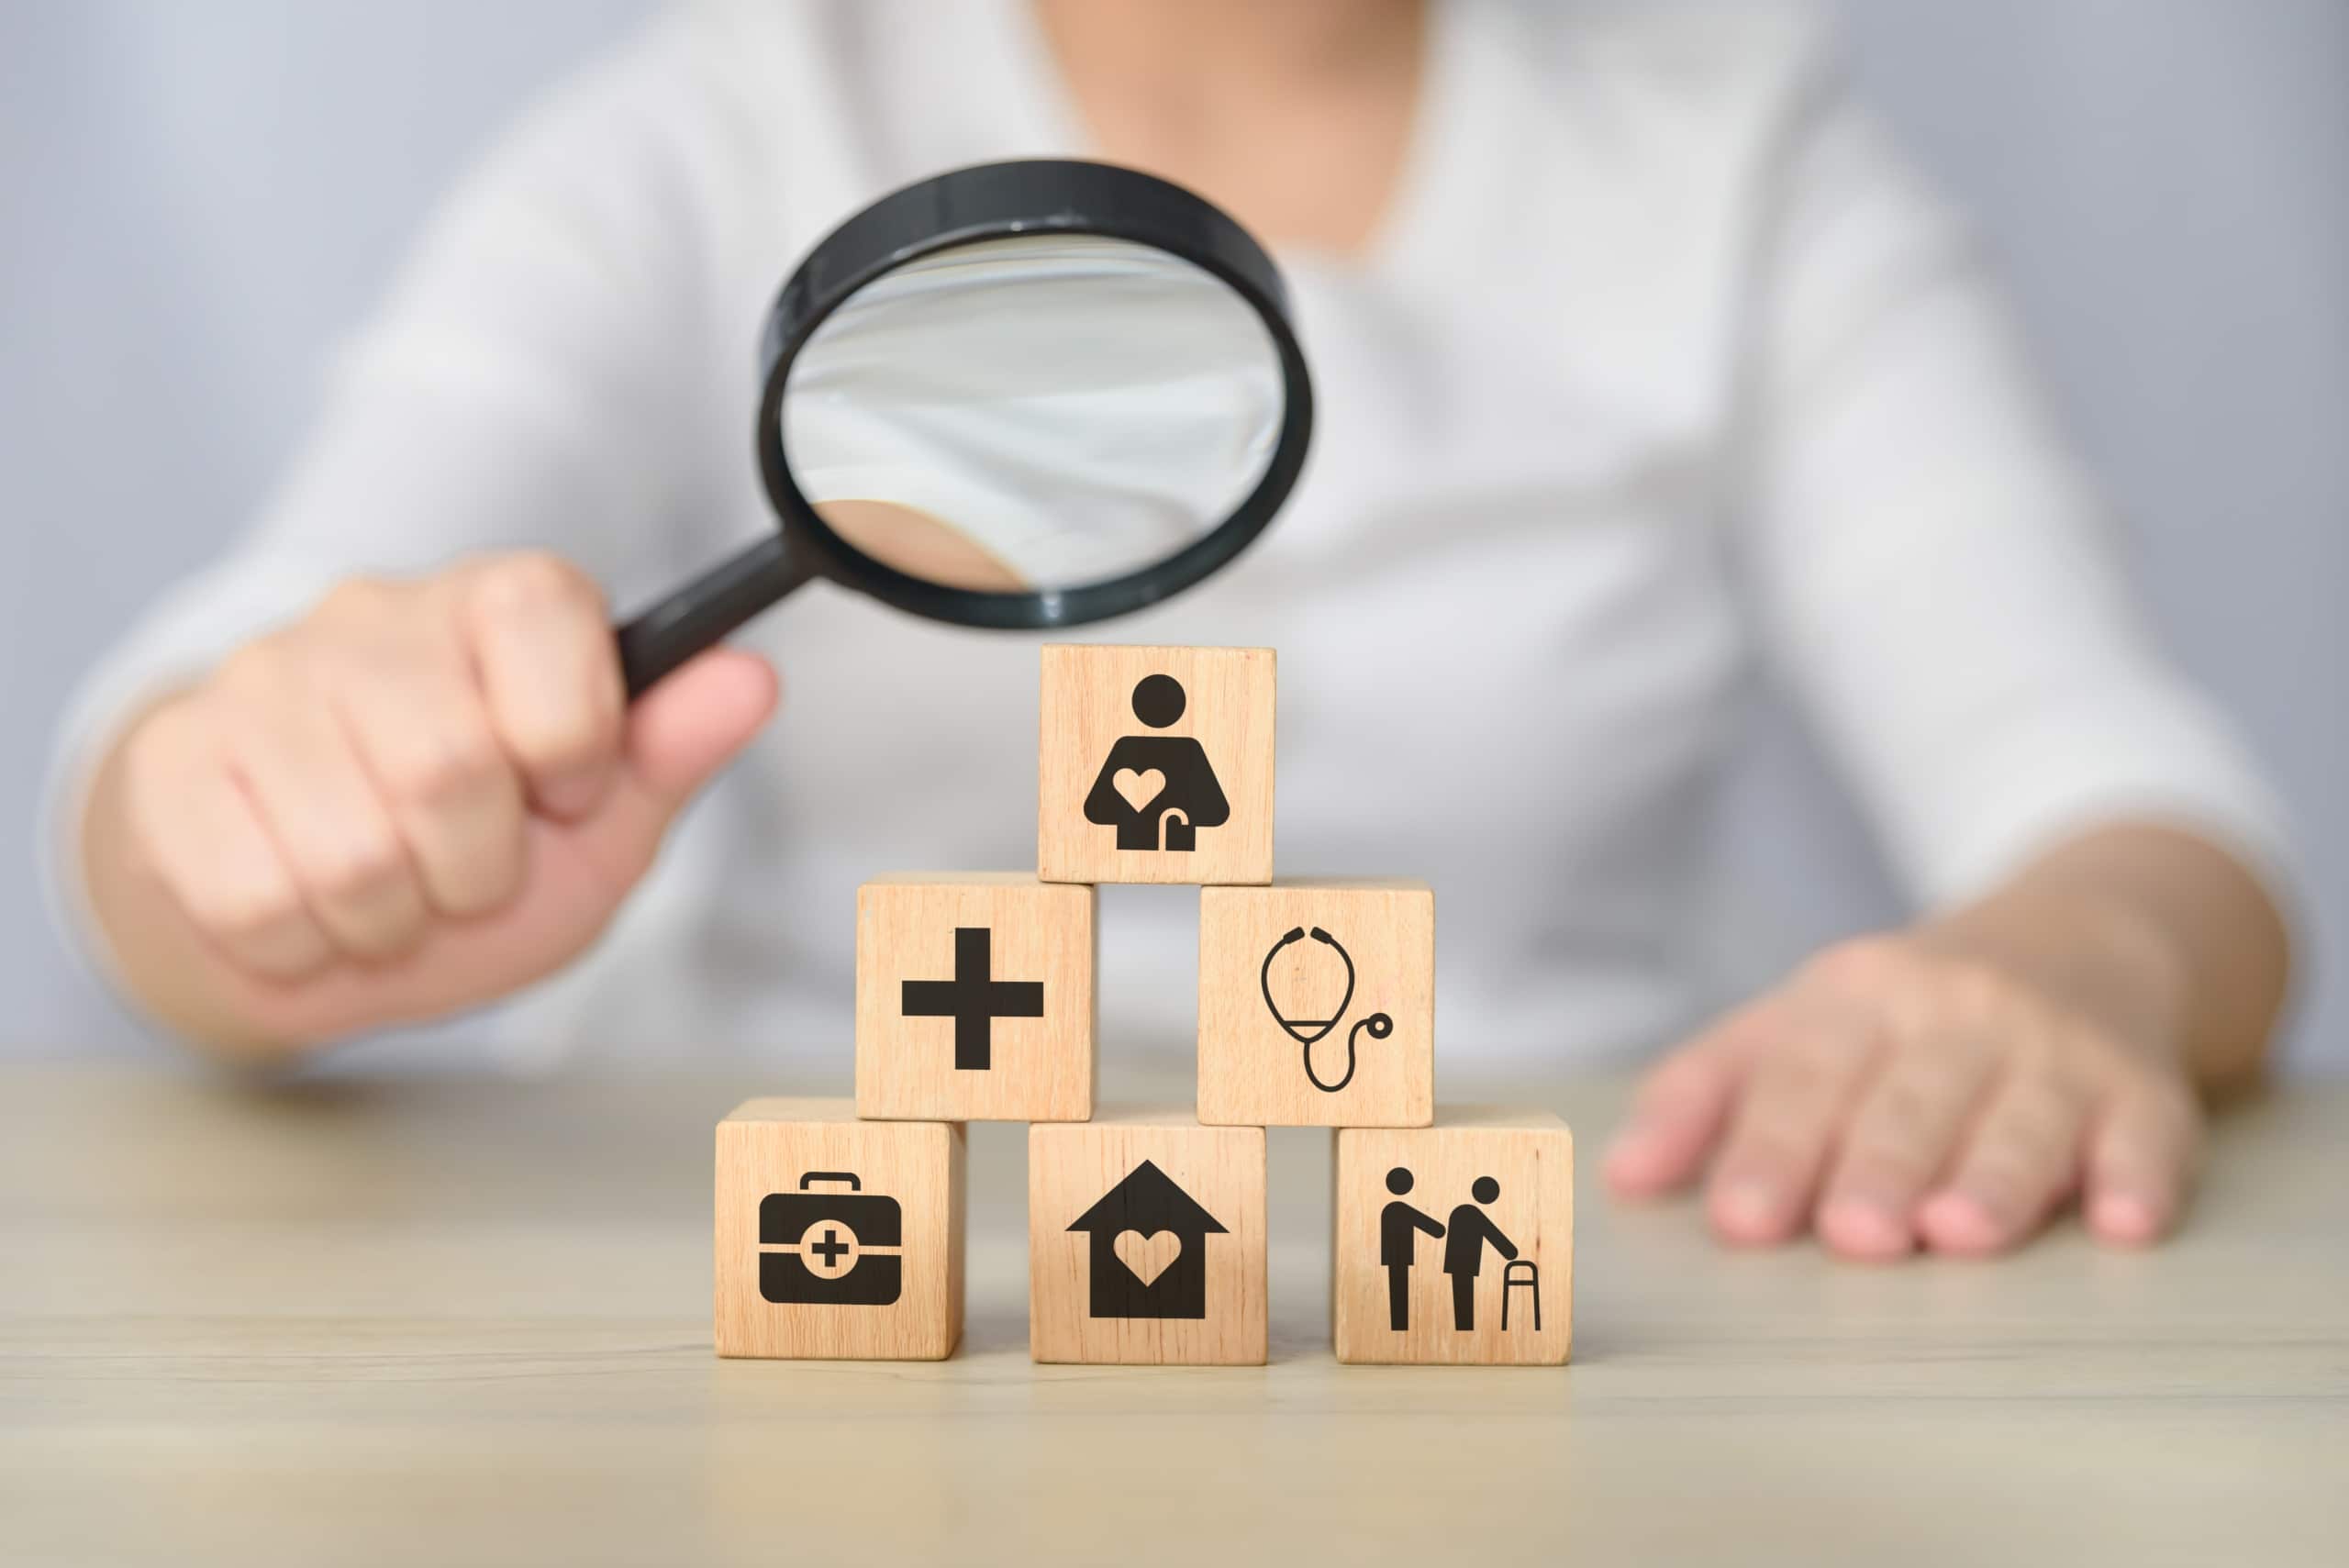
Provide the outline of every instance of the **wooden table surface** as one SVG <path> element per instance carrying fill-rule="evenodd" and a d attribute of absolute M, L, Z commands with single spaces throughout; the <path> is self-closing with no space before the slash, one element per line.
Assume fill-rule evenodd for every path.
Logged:
<path fill-rule="evenodd" d="M 974 1129 L 970 1317 L 963 1351 L 944 1364 L 719 1363 L 709 1348 L 711 1127 L 755 1082 L 424 1082 L 253 1091 L 189 1077 L 60 1067 L 0 1073 L 0 1562 L 1552 1562 L 2343 1563 L 2349 1545 L 2349 1092 L 2303 1088 L 2230 1118 L 2188 1232 L 2153 1253 L 2099 1251 L 2069 1228 L 2000 1264 L 1840 1265 L 1807 1247 L 1758 1255 L 1716 1250 L 1687 1205 L 1628 1211 L 1605 1201 L 1589 1172 L 1622 1085 L 1590 1082 L 1539 1093 L 1583 1131 L 1575 1365 L 1562 1371 L 1339 1368 L 1327 1353 L 1327 1134 L 1272 1136 L 1273 1365 L 1238 1370 L 1033 1367 L 1025 1355 L 1023 1128 Z"/>

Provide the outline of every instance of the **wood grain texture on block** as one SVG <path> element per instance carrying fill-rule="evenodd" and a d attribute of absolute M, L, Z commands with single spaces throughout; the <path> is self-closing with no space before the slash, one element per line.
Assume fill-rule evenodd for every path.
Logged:
<path fill-rule="evenodd" d="M 1434 1109 L 1434 897 L 1426 883 L 1408 880 L 1281 879 L 1267 887 L 1208 886 L 1201 893 L 1198 1007 L 1198 1117 L 1204 1123 L 1270 1126 L 1426 1126 Z"/>
<path fill-rule="evenodd" d="M 1336 1133 L 1332 1318 L 1336 1358 L 1343 1362 L 1562 1364 L 1568 1359 L 1572 1329 L 1574 1202 L 1571 1132 L 1549 1111 L 1440 1106 L 1434 1126 L 1411 1129 L 1346 1129 Z"/>
<path fill-rule="evenodd" d="M 1048 882 L 1264 884 L 1272 879 L 1275 740 L 1275 657 L 1269 649 L 1148 647 L 1052 644 L 1041 650 L 1039 874 Z"/>
<path fill-rule="evenodd" d="M 1203 1128 L 1187 1109 L 1118 1109 L 1085 1124 L 1039 1125 L 1030 1131 L 1030 1352 L 1042 1362 L 1262 1364 L 1267 1349 L 1266 1144 L 1262 1128 Z"/>
<path fill-rule="evenodd" d="M 857 917 L 856 1108 L 862 1118 L 937 1120 L 1083 1121 L 1092 1111 L 1096 1061 L 1095 891 L 1091 886 L 1048 884 L 1025 872 L 897 875 L 869 882 L 859 890 Z"/>
<path fill-rule="evenodd" d="M 964 1129 L 941 1123 L 857 1121 L 849 1100 L 761 1098 L 744 1103 L 718 1125 L 716 1137 L 715 1340 L 719 1356 L 802 1359 L 938 1360 L 952 1354 L 962 1333 L 964 1296 Z"/>

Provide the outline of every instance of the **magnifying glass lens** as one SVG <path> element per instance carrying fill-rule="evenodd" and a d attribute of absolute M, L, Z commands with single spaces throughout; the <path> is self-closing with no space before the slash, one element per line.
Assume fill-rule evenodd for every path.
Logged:
<path fill-rule="evenodd" d="M 929 584 L 986 594 L 1071 589 L 1125 576 L 1170 559 L 1218 529 L 1263 480 L 1280 439 L 1286 395 L 1280 352 L 1260 313 L 1222 280 L 1181 257 L 1131 240 L 1041 233 L 990 239 L 941 250 L 882 274 L 846 300 L 811 335 L 790 369 L 779 414 L 783 458 L 800 494 L 846 545 L 871 560 Z"/>
<path fill-rule="evenodd" d="M 759 470 L 780 527 L 640 610 L 614 631 L 630 700 L 794 590 L 821 577 L 919 617 L 1013 630 L 1080 625 L 1157 605 L 1227 564 L 1267 527 L 1300 475 L 1312 428 L 1312 391 L 1277 268 L 1239 224 L 1195 194 L 1137 171 L 1080 161 L 1039 160 L 969 166 L 903 187 L 852 215 L 818 243 L 784 284 L 763 334 L 757 442 Z"/>

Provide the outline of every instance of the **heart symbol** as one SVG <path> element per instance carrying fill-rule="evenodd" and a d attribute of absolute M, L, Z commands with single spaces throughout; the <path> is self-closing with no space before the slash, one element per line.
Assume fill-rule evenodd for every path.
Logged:
<path fill-rule="evenodd" d="M 1111 782 L 1114 789 L 1128 804 L 1130 808 L 1139 813 L 1165 789 L 1167 780 L 1163 771 L 1153 768 L 1141 771 L 1120 769 L 1113 774 Z"/>
<path fill-rule="evenodd" d="M 1174 1262 L 1182 1251 L 1182 1239 L 1171 1230 L 1152 1231 L 1146 1237 L 1140 1231 L 1130 1229 L 1119 1232 L 1113 1240 L 1113 1251 L 1118 1258 L 1143 1286 L 1147 1287 Z"/>

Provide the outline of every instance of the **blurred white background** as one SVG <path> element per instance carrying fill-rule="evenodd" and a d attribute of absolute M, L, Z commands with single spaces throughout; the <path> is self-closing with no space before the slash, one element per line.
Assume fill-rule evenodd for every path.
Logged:
<path fill-rule="evenodd" d="M 1 541 L 0 821 L 11 833 L 0 882 L 0 1056 L 157 1050 L 78 972 L 42 909 L 30 840 L 41 762 L 73 678 L 160 585 L 212 554 L 260 499 L 305 425 L 327 351 L 370 304 L 413 226 L 484 136 L 538 88 L 645 13 L 648 0 L 0 0 L 0 467 L 10 498 Z M 2234 714 L 2296 812 L 2311 922 L 2291 1060 L 2348 1067 L 2349 825 L 2349 6 L 2341 0 L 1852 0 L 1849 35 L 1863 87 L 1927 164 L 1973 207 L 2004 266 L 2057 395 L 2132 527 L 2154 610 L 2180 659 Z M 1796 730 L 1771 714 L 1757 721 L 1724 848 L 1735 869 L 1718 934 L 1735 973 L 1758 983 L 1819 941 L 1896 914 L 1874 859 Z"/>

